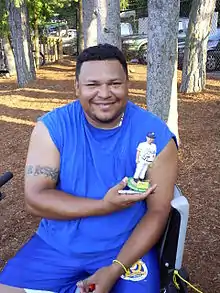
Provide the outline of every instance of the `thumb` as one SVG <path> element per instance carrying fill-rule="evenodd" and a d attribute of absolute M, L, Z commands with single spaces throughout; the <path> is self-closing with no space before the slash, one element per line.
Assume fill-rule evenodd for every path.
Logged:
<path fill-rule="evenodd" d="M 88 277 L 88 278 L 78 282 L 77 285 L 77 287 L 81 288 L 82 290 L 83 288 L 83 292 L 93 292 L 95 289 L 95 281 L 93 277 L 94 276 L 92 276 Z"/>
<path fill-rule="evenodd" d="M 121 182 L 116 185 L 116 190 L 121 190 L 127 185 L 128 179 L 127 177 L 124 177 Z"/>

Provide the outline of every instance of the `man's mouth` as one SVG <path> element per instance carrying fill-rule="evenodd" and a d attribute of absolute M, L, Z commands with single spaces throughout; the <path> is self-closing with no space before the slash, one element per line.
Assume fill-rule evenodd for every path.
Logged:
<path fill-rule="evenodd" d="M 94 105 L 99 107 L 99 108 L 104 110 L 107 109 L 111 108 L 113 104 L 114 106 L 115 102 L 110 102 L 112 103 L 107 102 L 109 103 L 94 103 Z"/>

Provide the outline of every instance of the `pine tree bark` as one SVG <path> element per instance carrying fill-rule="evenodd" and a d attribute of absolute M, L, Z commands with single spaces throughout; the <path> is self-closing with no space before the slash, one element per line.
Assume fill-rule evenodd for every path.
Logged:
<path fill-rule="evenodd" d="M 84 42 L 84 47 L 86 48 L 92 46 L 97 45 L 97 19 L 96 4 L 96 0 L 82 0 L 83 12 L 83 22 Z"/>
<path fill-rule="evenodd" d="M 35 51 L 35 65 L 37 69 L 40 67 L 40 49 L 39 38 L 38 21 L 37 15 L 35 15 L 34 26 L 34 35 Z"/>
<path fill-rule="evenodd" d="M 26 4 L 24 0 L 19 1 L 18 3 L 13 0 L 6 0 L 7 8 L 9 12 L 9 25 L 11 36 L 11 41 L 15 62 L 17 74 L 17 80 L 19 87 L 25 87 L 29 82 L 34 80 L 36 77 L 32 48 L 30 33 L 28 13 Z"/>
<path fill-rule="evenodd" d="M 97 0 L 97 11 L 98 15 L 97 22 L 97 32 L 98 40 L 97 38 L 98 43 L 108 43 L 117 47 L 121 49 L 121 39 L 120 18 L 120 1 L 118 0 Z"/>
<path fill-rule="evenodd" d="M 79 22 L 78 20 L 79 26 L 79 51 L 78 49 L 79 53 L 83 51 L 84 47 L 84 43 L 83 30 L 83 7 L 82 0 L 79 0 Z"/>
<path fill-rule="evenodd" d="M 84 42 L 84 46 L 87 47 L 96 45 L 100 43 L 108 43 L 116 46 L 121 49 L 121 40 L 120 17 L 120 0 L 82 0 L 83 8 L 83 20 Z"/>
<path fill-rule="evenodd" d="M 8 36 L 5 36 L 3 39 L 4 53 L 5 51 L 6 57 L 6 64 L 10 75 L 12 76 L 16 75 L 16 70 L 15 61 L 11 46 Z"/>
<path fill-rule="evenodd" d="M 170 129 L 174 132 L 178 140 L 178 120 L 177 97 L 177 49 L 178 27 L 179 18 L 180 0 L 148 0 L 148 33 L 148 55 L 147 78 L 147 106 L 148 110 L 159 116 L 162 120 L 166 121 Z"/>
<path fill-rule="evenodd" d="M 186 93 L 190 93 L 201 92 L 205 88 L 206 82 L 206 71 L 207 49 L 207 45 L 211 24 L 216 2 L 216 0 L 193 0 L 189 18 L 189 23 L 188 30 L 184 52 L 184 59 L 182 73 L 182 80 L 181 84 L 180 91 Z"/>

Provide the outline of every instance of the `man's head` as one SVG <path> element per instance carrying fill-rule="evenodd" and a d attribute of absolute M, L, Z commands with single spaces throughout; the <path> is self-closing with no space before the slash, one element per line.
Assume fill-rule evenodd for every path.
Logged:
<path fill-rule="evenodd" d="M 86 48 L 77 58 L 76 71 L 76 91 L 87 118 L 89 122 L 98 127 L 110 128 L 116 126 L 119 121 L 127 103 L 128 87 L 128 75 L 127 64 L 124 56 L 118 48 L 108 44 L 107 44 Z"/>
<path fill-rule="evenodd" d="M 146 137 L 147 142 L 150 144 L 154 142 L 155 137 L 155 133 L 153 132 L 149 132 Z"/>

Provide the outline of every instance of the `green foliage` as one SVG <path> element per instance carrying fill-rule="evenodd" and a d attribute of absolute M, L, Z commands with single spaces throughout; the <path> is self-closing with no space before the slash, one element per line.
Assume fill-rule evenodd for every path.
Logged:
<path fill-rule="evenodd" d="M 60 18 L 66 20 L 69 26 L 69 27 L 73 27 L 76 28 L 77 17 L 77 13 L 78 5 L 77 1 L 69 1 L 69 3 L 67 3 L 62 7 L 58 8 L 56 11 L 56 13 L 58 13 Z"/>
<path fill-rule="evenodd" d="M 148 6 L 147 5 L 148 0 L 147 2 L 147 0 L 130 0 L 128 1 L 129 3 L 128 8 L 131 9 L 138 9 L 144 7 Z"/>
<path fill-rule="evenodd" d="M 27 4 L 29 12 L 31 24 L 33 24 L 36 19 L 40 25 L 41 24 L 42 24 L 49 20 L 56 14 L 66 9 L 69 10 L 69 9 L 73 4 L 74 3 L 79 1 L 77 0 L 58 0 L 60 1 L 54 0 L 46 0 L 48 1 L 42 0 L 28 0 Z M 74 13 L 74 11 L 71 12 Z"/>
<path fill-rule="evenodd" d="M 60 14 L 60 17 L 65 18 L 67 21 L 75 18 L 75 13 L 78 0 L 58 0 L 60 1 L 54 0 L 27 0 L 26 4 L 28 8 L 31 28 L 33 28 L 36 20 L 38 24 L 43 24 L 52 18 L 56 13 Z M 9 30 L 8 25 L 8 13 L 6 7 L 5 0 L 0 0 L 0 35 L 2 36 L 7 34 Z M 16 7 L 18 7 L 26 0 L 14 0 Z"/>
<path fill-rule="evenodd" d="M 129 0 L 120 0 L 120 9 L 123 10 L 127 9 L 129 6 Z"/>
<path fill-rule="evenodd" d="M 0 36 L 5 36 L 8 32 L 9 28 L 8 27 L 8 22 L 7 18 L 8 16 L 6 8 L 5 0 L 0 0 Z"/>

